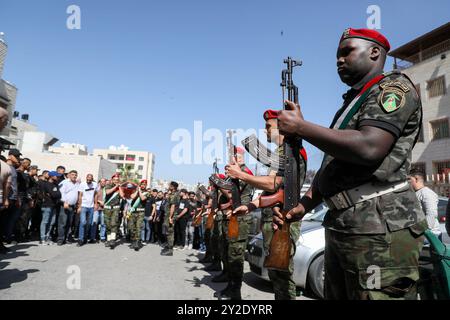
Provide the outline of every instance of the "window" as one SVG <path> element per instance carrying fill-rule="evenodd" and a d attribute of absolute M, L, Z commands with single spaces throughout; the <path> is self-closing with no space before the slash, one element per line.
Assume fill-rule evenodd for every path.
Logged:
<path fill-rule="evenodd" d="M 143 170 L 143 166 L 141 165 L 139 165 L 138 168 L 138 170 Z"/>
<path fill-rule="evenodd" d="M 127 160 L 125 161 L 135 161 L 136 157 L 135 155 L 126 155 L 125 159 Z"/>
<path fill-rule="evenodd" d="M 426 175 L 426 164 L 424 163 L 412 163 L 411 166 L 411 171 L 416 171 L 416 170 L 424 174 L 425 177 Z"/>
<path fill-rule="evenodd" d="M 444 75 L 439 77 L 431 80 L 427 82 L 427 86 L 428 96 L 430 98 L 441 96 L 446 94 L 445 83 L 445 79 Z"/>
<path fill-rule="evenodd" d="M 139 161 L 142 162 L 144 161 L 144 157 L 139 157 Z"/>
<path fill-rule="evenodd" d="M 434 165 L 434 169 L 435 173 L 440 174 L 448 174 L 450 171 L 450 161 L 443 161 L 441 162 L 435 162 Z"/>
<path fill-rule="evenodd" d="M 449 125 L 448 118 L 444 118 L 446 119 L 442 119 L 430 122 L 432 131 L 432 140 L 436 140 L 440 139 L 449 138 Z"/>
<path fill-rule="evenodd" d="M 118 158 L 118 160 L 123 161 L 124 160 L 124 156 L 123 155 L 119 155 Z"/>
<path fill-rule="evenodd" d="M 137 180 L 138 179 L 142 179 L 144 177 L 141 175 L 136 175 Z"/>
<path fill-rule="evenodd" d="M 117 164 L 118 169 L 119 168 L 123 168 L 125 166 L 122 164 Z"/>
<path fill-rule="evenodd" d="M 115 155 L 112 155 L 108 154 L 107 158 L 110 160 L 116 160 L 115 157 Z"/>

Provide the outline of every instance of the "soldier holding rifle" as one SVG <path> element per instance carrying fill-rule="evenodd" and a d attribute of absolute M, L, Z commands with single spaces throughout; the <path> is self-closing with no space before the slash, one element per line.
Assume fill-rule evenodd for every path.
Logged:
<path fill-rule="evenodd" d="M 377 31 L 365 29 L 347 29 L 342 36 L 337 51 L 337 70 L 341 80 L 351 88 L 344 96 L 344 103 L 335 116 L 330 128 L 325 128 L 305 120 L 299 106 L 290 101 L 286 101 L 287 109 L 279 113 L 279 128 L 284 135 L 300 137 L 322 150 L 325 154 L 322 165 L 310 189 L 295 208 L 288 213 L 284 221 L 279 213 L 274 218 L 276 229 L 288 221 L 298 220 L 324 200 L 329 209 L 324 221 L 326 232 L 325 261 L 325 298 L 333 299 L 417 299 L 416 283 L 419 278 L 418 259 L 423 243 L 423 234 L 427 227 L 426 220 L 413 191 L 406 181 L 411 161 L 411 152 L 418 138 L 421 125 L 422 113 L 420 98 L 413 84 L 408 77 L 398 71 L 384 73 L 383 69 L 390 46 L 388 40 Z"/>
<path fill-rule="evenodd" d="M 292 278 L 294 270 L 294 264 L 293 260 L 294 248 L 292 247 L 288 271 L 284 271 L 272 269 L 268 269 L 268 274 L 273 286 L 276 300 L 296 300 L 296 285 Z M 277 186 L 282 183 L 282 179 L 280 175 L 277 176 L 277 171 L 272 168 L 267 176 L 253 176 L 241 170 L 237 164 L 232 164 L 227 167 L 227 174 L 231 177 L 239 179 L 260 189 L 264 190 L 263 196 L 273 195 L 277 190 Z M 283 153 L 283 147 L 284 137 L 279 134 L 278 125 L 278 112 L 273 110 L 266 110 L 263 115 L 266 125 L 265 125 L 268 143 L 274 143 L 278 146 L 275 152 L 279 160 Z M 272 219 L 273 215 L 272 207 L 268 207 L 261 210 L 261 218 L 264 252 L 268 255 L 273 233 Z M 234 211 L 235 214 L 247 214 L 260 206 L 260 197 L 248 205 L 242 206 Z M 290 235 L 293 243 L 296 243 L 300 235 L 300 222 L 294 222 L 290 224 Z M 301 149 L 301 156 L 306 164 L 306 153 L 304 149 Z M 303 172 L 307 166 L 303 166 Z"/>

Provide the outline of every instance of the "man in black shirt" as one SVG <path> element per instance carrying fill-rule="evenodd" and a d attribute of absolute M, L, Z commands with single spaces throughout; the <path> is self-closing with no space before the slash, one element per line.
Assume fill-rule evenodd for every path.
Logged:
<path fill-rule="evenodd" d="M 157 195 L 155 202 L 155 211 L 154 220 L 153 218 L 155 229 L 155 233 L 158 243 L 161 245 L 165 244 L 166 240 L 163 231 L 164 213 L 165 201 L 163 192 L 159 191 Z"/>
<path fill-rule="evenodd" d="M 181 199 L 175 218 L 175 225 L 176 241 L 176 245 L 179 249 L 184 250 L 186 233 L 186 227 L 188 219 L 189 213 L 189 204 L 188 191 L 185 189 L 181 189 L 180 194 Z"/>
<path fill-rule="evenodd" d="M 154 236 L 153 227 L 153 215 L 154 217 L 156 211 L 155 204 L 157 191 L 153 190 L 152 191 L 145 204 L 145 211 L 144 222 L 143 227 L 141 233 L 141 240 L 144 245 L 150 242 Z"/>
<path fill-rule="evenodd" d="M 41 180 L 38 181 L 38 198 L 41 204 L 42 218 L 40 229 L 40 244 L 50 244 L 49 236 L 51 228 L 55 223 L 55 214 L 59 209 L 61 205 L 61 194 L 59 190 L 59 183 L 58 183 L 60 176 L 57 172 L 53 171 L 49 173 L 49 181 Z"/>
<path fill-rule="evenodd" d="M 30 192 L 31 184 L 31 178 L 27 172 L 31 164 L 31 160 L 28 158 L 23 158 L 17 171 L 17 176 L 18 194 L 20 205 L 20 215 L 15 227 L 15 233 L 17 242 L 20 242 L 26 239 L 28 235 L 28 226 L 30 218 L 31 210 L 31 196 Z"/>

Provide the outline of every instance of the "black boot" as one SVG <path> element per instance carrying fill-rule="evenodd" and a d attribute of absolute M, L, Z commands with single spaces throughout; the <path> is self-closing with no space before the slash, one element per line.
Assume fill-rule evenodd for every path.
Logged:
<path fill-rule="evenodd" d="M 232 301 L 242 300 L 241 293 L 241 291 L 242 281 L 231 281 L 231 287 L 229 291 L 218 297 L 218 300 L 234 300 Z"/>
<path fill-rule="evenodd" d="M 203 263 L 211 263 L 213 262 L 213 258 L 210 254 L 206 254 L 203 259 L 202 259 L 198 262 Z"/>
<path fill-rule="evenodd" d="M 162 250 L 161 253 L 162 256 L 173 256 L 173 250 L 168 248 L 166 248 Z"/>
<path fill-rule="evenodd" d="M 135 241 L 134 244 L 134 249 L 135 251 L 139 251 L 140 247 L 141 249 L 139 242 L 140 241 Z"/>
<path fill-rule="evenodd" d="M 204 268 L 204 270 L 208 272 L 213 271 L 222 271 L 222 269 L 220 261 L 216 261 L 214 262 L 209 266 Z"/>
<path fill-rule="evenodd" d="M 212 282 L 217 283 L 228 282 L 229 280 L 229 278 L 227 272 L 223 271 L 221 274 L 214 277 L 213 276 Z"/>
<path fill-rule="evenodd" d="M 227 285 L 223 290 L 215 292 L 214 295 L 215 298 L 218 298 L 223 295 L 229 295 L 229 290 L 230 292 L 231 288 L 232 285 L 230 280 L 228 280 L 228 284 Z"/>

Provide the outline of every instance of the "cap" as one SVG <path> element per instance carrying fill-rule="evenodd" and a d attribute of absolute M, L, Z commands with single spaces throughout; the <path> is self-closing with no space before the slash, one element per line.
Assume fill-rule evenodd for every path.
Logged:
<path fill-rule="evenodd" d="M 148 182 L 148 181 L 144 179 L 145 180 L 141 180 L 140 183 L 141 184 L 145 184 L 143 183 L 147 184 Z"/>
<path fill-rule="evenodd" d="M 35 170 L 40 171 L 40 170 L 37 165 L 31 165 L 29 168 L 29 170 Z"/>
<path fill-rule="evenodd" d="M 55 171 L 50 171 L 49 174 L 50 177 L 60 177 L 63 175 Z"/>
<path fill-rule="evenodd" d="M 346 39 L 351 38 L 358 38 L 374 42 L 378 44 L 383 47 L 386 51 L 387 52 L 389 52 L 390 48 L 390 44 L 386 37 L 384 36 L 379 32 L 375 30 L 371 29 L 359 29 L 347 28 L 344 32 L 340 40 L 340 42 L 341 42 Z"/>
<path fill-rule="evenodd" d="M 277 119 L 278 117 L 278 111 L 273 110 L 269 109 L 270 110 L 266 110 L 263 115 L 265 121 L 272 119 Z"/>

